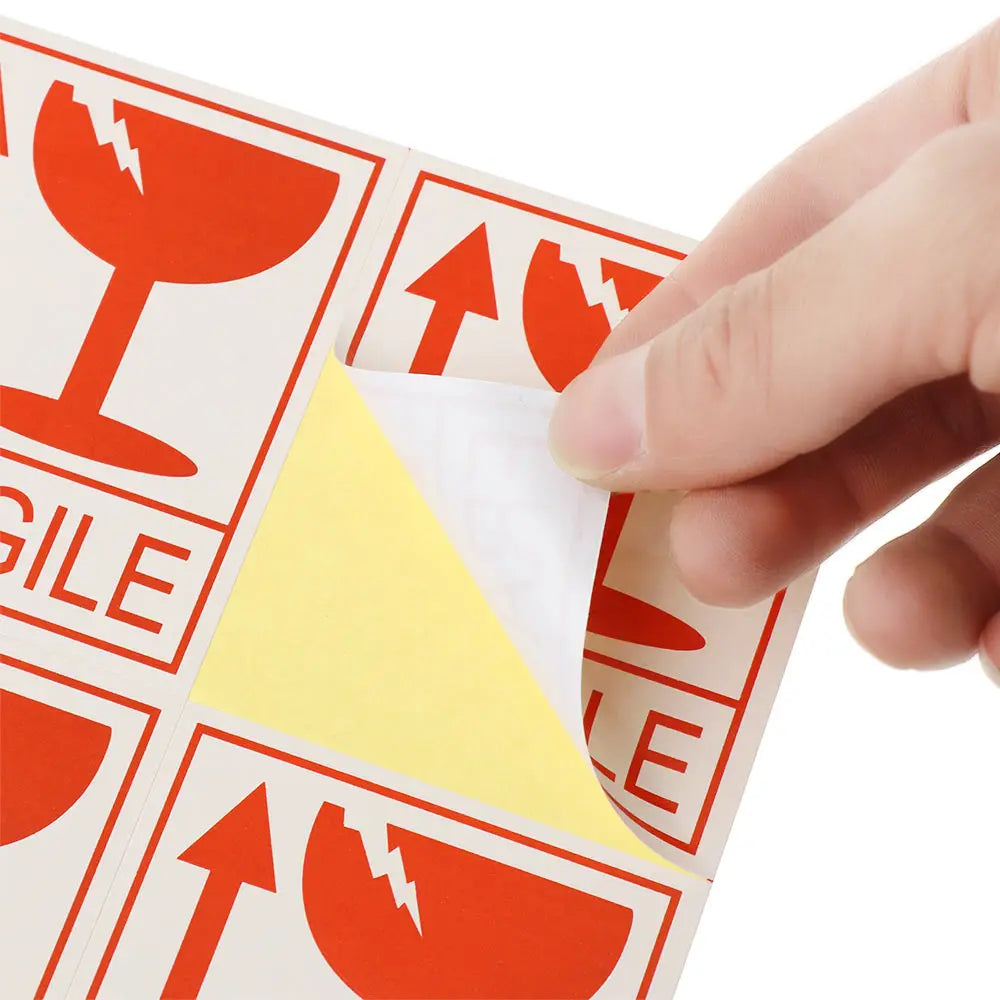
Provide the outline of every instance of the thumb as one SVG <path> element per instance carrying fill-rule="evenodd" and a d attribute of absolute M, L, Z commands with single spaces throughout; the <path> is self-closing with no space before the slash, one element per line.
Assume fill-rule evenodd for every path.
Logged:
<path fill-rule="evenodd" d="M 595 363 L 568 386 L 556 406 L 549 438 L 555 459 L 575 476 L 613 490 L 694 489 L 744 480 L 830 442 L 882 404 L 914 386 L 967 371 L 978 389 L 1000 391 L 1000 254 L 995 254 L 995 234 L 1000 226 L 1000 126 L 993 124 L 958 128 L 934 140 L 846 212 L 770 266 L 715 294 L 707 303 L 642 346 Z"/>

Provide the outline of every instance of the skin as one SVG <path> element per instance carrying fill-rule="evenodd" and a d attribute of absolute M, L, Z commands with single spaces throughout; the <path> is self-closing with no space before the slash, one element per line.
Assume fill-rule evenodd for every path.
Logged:
<path fill-rule="evenodd" d="M 555 459 L 577 477 L 613 491 L 684 490 L 670 533 L 678 571 L 692 593 L 710 603 L 735 606 L 756 602 L 794 579 L 913 492 L 1000 441 L 1000 25 L 999 21 L 825 130 L 772 171 L 741 199 L 703 243 L 613 333 L 590 368 L 565 389 L 553 417 L 549 438 Z M 1000 661 L 1000 456 L 967 477 L 924 525 L 884 546 L 858 568 L 845 590 L 845 617 L 858 640 L 883 661 L 900 666 L 945 666 L 980 651 L 987 670 Z"/>

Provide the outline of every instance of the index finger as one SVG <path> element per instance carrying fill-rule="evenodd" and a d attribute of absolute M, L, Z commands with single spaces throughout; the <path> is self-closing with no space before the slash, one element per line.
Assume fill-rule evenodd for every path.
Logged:
<path fill-rule="evenodd" d="M 617 326 L 597 355 L 599 360 L 643 344 L 704 303 L 720 289 L 770 265 L 836 217 L 888 177 L 906 159 L 935 136 L 954 127 L 1000 115 L 1000 24 L 998 20 L 965 43 L 900 81 L 813 138 L 770 172 L 740 199 L 695 251 L 684 261 Z"/>

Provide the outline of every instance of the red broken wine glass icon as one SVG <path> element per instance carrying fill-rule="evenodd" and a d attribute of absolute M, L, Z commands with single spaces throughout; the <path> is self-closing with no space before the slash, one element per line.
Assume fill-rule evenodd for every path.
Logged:
<path fill-rule="evenodd" d="M 346 825 L 344 808 L 327 802 L 320 808 L 308 840 L 303 868 L 303 898 L 308 925 L 319 950 L 337 976 L 363 1000 L 584 1000 L 599 991 L 617 965 L 631 932 L 633 913 L 628 907 L 400 827 L 387 825 L 385 847 L 390 863 L 404 866 L 400 873 L 412 886 L 413 901 L 398 905 L 391 875 L 374 875 L 361 834 Z"/>
<path fill-rule="evenodd" d="M 559 244 L 543 239 L 538 242 L 526 275 L 523 298 L 523 325 L 530 351 L 544 378 L 560 392 L 576 375 L 589 365 L 612 330 L 602 303 L 589 304 L 576 267 L 562 258 Z M 630 493 L 612 496 L 593 592 L 587 631 L 610 638 L 662 649 L 694 651 L 705 647 L 704 637 L 689 624 L 662 609 L 607 585 L 606 576 L 634 498 Z M 601 278 L 613 282 L 621 308 L 631 310 L 661 281 L 661 276 L 606 259 L 601 260 Z"/>
<path fill-rule="evenodd" d="M 90 786 L 103 762 L 111 739 L 111 729 L 106 725 L 4 689 L 0 689 L 0 847 L 25 839 L 55 823 L 76 803 Z"/>
<path fill-rule="evenodd" d="M 114 101 L 109 119 L 110 134 L 97 136 L 99 114 L 77 99 L 71 84 L 54 82 L 39 111 L 34 140 L 34 165 L 39 188 L 53 216 L 76 241 L 115 269 L 60 395 L 56 398 L 1 385 L 0 426 L 63 451 L 121 468 L 165 476 L 191 476 L 198 470 L 194 460 L 164 441 L 100 412 L 155 283 L 212 284 L 234 281 L 271 269 L 305 245 L 326 218 L 339 186 L 339 175 L 316 166 L 140 108 Z"/>

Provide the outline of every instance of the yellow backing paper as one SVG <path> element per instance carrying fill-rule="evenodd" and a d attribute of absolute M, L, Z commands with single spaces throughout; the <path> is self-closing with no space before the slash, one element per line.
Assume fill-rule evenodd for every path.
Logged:
<path fill-rule="evenodd" d="M 631 833 L 607 801 L 588 764 L 574 746 L 500 624 L 339 363 L 331 358 L 324 370 L 252 544 L 192 692 L 193 700 L 659 864 L 665 863 Z"/>

